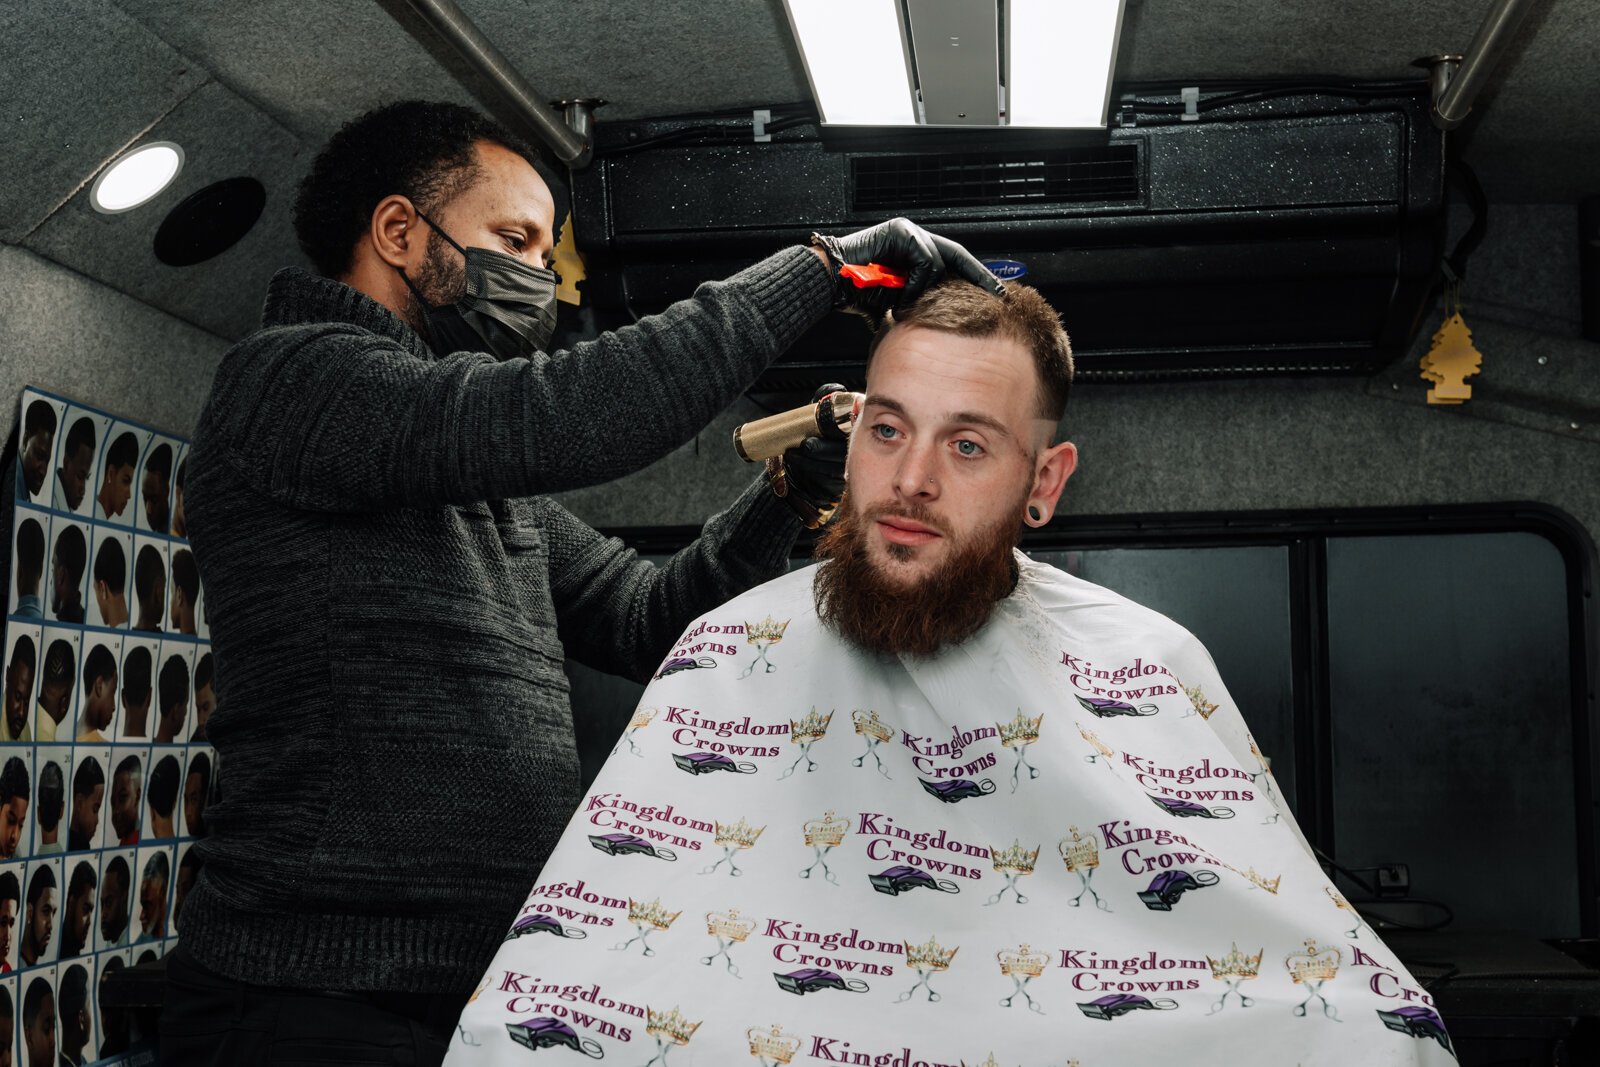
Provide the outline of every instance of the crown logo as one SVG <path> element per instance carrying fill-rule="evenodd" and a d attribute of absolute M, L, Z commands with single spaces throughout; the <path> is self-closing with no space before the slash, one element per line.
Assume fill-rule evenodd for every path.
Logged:
<path fill-rule="evenodd" d="M 628 920 L 636 925 L 653 927 L 658 930 L 667 930 L 682 912 L 668 912 L 660 903 L 659 899 L 646 903 L 635 900 L 629 897 Z"/>
<path fill-rule="evenodd" d="M 1062 839 L 1058 846 L 1058 850 L 1068 870 L 1075 872 L 1080 870 L 1097 868 L 1099 864 L 1097 845 L 1093 837 L 1083 838 L 1075 825 L 1070 828 L 1071 839 Z"/>
<path fill-rule="evenodd" d="M 753 1027 L 746 1031 L 751 1055 L 785 1064 L 790 1063 L 802 1043 L 802 1038 L 783 1034 L 781 1025 L 774 1024 L 767 1030 Z"/>
<path fill-rule="evenodd" d="M 996 1060 L 992 1051 L 984 1062 L 974 1066 L 976 1067 L 1001 1067 Z M 962 1060 L 962 1067 L 967 1067 L 966 1062 Z"/>
<path fill-rule="evenodd" d="M 938 944 L 935 938 L 931 937 L 928 941 L 919 945 L 903 942 L 908 965 L 915 969 L 944 971 L 948 969 L 951 961 L 958 951 L 959 947 L 946 950 Z"/>
<path fill-rule="evenodd" d="M 833 714 L 831 711 L 825 716 L 819 714 L 813 706 L 812 711 L 801 720 L 790 720 L 791 728 L 791 742 L 802 744 L 817 741 L 825 736 Z"/>
<path fill-rule="evenodd" d="M 1349 912 L 1353 914 L 1357 914 L 1355 907 L 1333 886 L 1324 884 L 1324 889 L 1325 892 L 1336 907 Z"/>
<path fill-rule="evenodd" d="M 757 641 L 775 643 L 782 640 L 790 620 L 785 620 L 780 623 L 776 621 L 769 615 L 758 623 L 745 622 L 747 639 L 753 642 Z"/>
<path fill-rule="evenodd" d="M 641 708 L 636 710 L 629 724 L 629 729 L 641 729 L 650 725 L 658 710 L 653 708 L 647 709 Z"/>
<path fill-rule="evenodd" d="M 1189 698 L 1195 710 L 1204 719 L 1208 719 L 1218 708 L 1218 704 L 1207 701 L 1201 686 L 1184 687 L 1184 691 Z"/>
<path fill-rule="evenodd" d="M 1269 879 L 1257 872 L 1254 868 L 1250 867 L 1246 871 L 1241 872 L 1244 877 L 1258 887 L 1271 894 L 1276 895 L 1282 878 L 1281 874 L 1273 878 Z"/>
<path fill-rule="evenodd" d="M 836 818 L 834 811 L 828 810 L 822 819 L 813 819 L 804 824 L 805 845 L 816 847 L 828 847 L 840 845 L 851 824 L 846 820 Z"/>
<path fill-rule="evenodd" d="M 1018 838 L 1011 847 L 1004 849 L 990 848 L 993 869 L 998 872 L 1013 872 L 1019 874 L 1030 874 L 1034 871 L 1040 847 L 1036 846 L 1031 851 L 1020 845 Z"/>
<path fill-rule="evenodd" d="M 1042 715 L 1029 719 L 1019 710 L 1017 716 L 1007 724 L 996 723 L 1002 747 L 1010 748 L 1033 743 L 1039 739 Z"/>
<path fill-rule="evenodd" d="M 1257 760 L 1264 771 L 1270 771 L 1271 765 L 1271 760 L 1262 753 L 1253 737 L 1249 737 L 1248 740 L 1249 749 L 1251 753 Z"/>
<path fill-rule="evenodd" d="M 1111 760 L 1115 754 L 1114 750 L 1101 741 L 1094 731 L 1085 729 L 1081 724 L 1077 724 L 1081 736 L 1088 743 L 1104 758 Z"/>
<path fill-rule="evenodd" d="M 1341 960 L 1340 950 L 1333 946 L 1319 950 L 1315 939 L 1306 939 L 1304 952 L 1287 956 L 1285 964 L 1295 984 L 1329 980 L 1336 976 Z"/>
<path fill-rule="evenodd" d="M 1029 943 L 1022 943 L 1017 950 L 1002 950 L 996 954 L 1003 976 L 1039 977 L 1050 960 L 1047 953 L 1031 951 Z"/>
<path fill-rule="evenodd" d="M 737 823 L 727 824 L 716 820 L 714 843 L 718 845 L 746 849 L 752 848 L 766 827 L 751 827 L 742 816 Z"/>
<path fill-rule="evenodd" d="M 659 1039 L 664 1039 L 678 1045 L 686 1045 L 700 1026 L 700 1022 L 690 1023 L 681 1014 L 676 1006 L 669 1012 L 658 1012 L 647 1007 L 647 1024 L 646 1031 Z"/>
<path fill-rule="evenodd" d="M 881 742 L 889 740 L 892 736 L 892 730 L 880 721 L 876 711 L 865 712 L 856 709 L 852 714 L 855 734 L 873 737 Z"/>
<path fill-rule="evenodd" d="M 1219 979 L 1255 979 L 1258 975 L 1264 949 L 1259 951 L 1253 956 L 1242 954 L 1234 942 L 1229 954 L 1221 958 L 1206 957 L 1214 978 Z"/>
<path fill-rule="evenodd" d="M 731 908 L 726 913 L 716 912 L 707 912 L 706 917 L 708 934 L 733 942 L 742 942 L 747 939 L 756 924 L 754 920 L 741 918 L 738 908 Z"/>

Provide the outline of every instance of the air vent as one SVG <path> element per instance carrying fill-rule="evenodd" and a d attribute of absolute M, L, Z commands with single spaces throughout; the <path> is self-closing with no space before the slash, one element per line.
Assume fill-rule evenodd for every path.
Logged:
<path fill-rule="evenodd" d="M 1134 143 L 1029 152 L 866 156 L 852 159 L 853 206 L 857 212 L 974 205 L 1123 201 L 1139 199 L 1138 150 Z"/>

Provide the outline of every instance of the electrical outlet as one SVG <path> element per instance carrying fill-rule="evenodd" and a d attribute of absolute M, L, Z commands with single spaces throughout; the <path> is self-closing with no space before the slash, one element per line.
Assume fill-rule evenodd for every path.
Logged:
<path fill-rule="evenodd" d="M 1408 866 L 1404 864 L 1379 865 L 1376 869 L 1375 887 L 1380 898 L 1401 898 L 1409 895 L 1410 883 Z"/>

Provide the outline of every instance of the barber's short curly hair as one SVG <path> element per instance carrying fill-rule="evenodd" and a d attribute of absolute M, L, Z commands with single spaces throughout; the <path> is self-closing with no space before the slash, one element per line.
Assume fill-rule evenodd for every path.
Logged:
<path fill-rule="evenodd" d="M 430 214 L 472 185 L 480 175 L 474 156 L 474 143 L 484 140 L 501 145 L 527 158 L 549 183 L 550 176 L 527 145 L 496 122 L 470 108 L 454 104 L 411 100 L 393 103 L 374 109 L 344 125 L 323 148 L 301 185 L 292 212 L 299 245 L 322 275 L 338 278 L 349 270 L 356 242 L 369 225 L 375 207 L 388 195 L 405 195 L 421 210 Z"/>

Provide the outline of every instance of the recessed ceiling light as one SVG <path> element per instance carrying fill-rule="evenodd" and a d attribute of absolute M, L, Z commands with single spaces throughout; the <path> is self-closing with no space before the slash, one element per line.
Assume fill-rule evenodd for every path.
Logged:
<path fill-rule="evenodd" d="M 95 181 L 90 192 L 90 204 L 101 213 L 113 214 L 127 211 L 149 201 L 170 184 L 182 169 L 184 157 L 181 147 L 171 142 L 157 142 L 139 146 L 110 164 Z"/>

